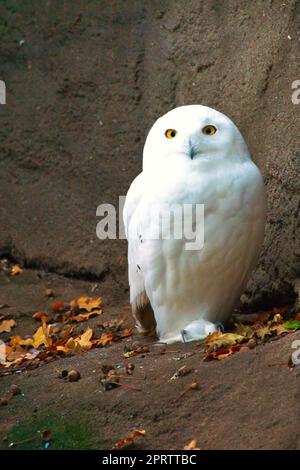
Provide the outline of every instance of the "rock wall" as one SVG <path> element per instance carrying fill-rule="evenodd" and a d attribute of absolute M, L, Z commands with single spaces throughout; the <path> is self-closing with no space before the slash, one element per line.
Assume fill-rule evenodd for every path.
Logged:
<path fill-rule="evenodd" d="M 230 116 L 243 132 L 256 162 L 263 172 L 268 192 L 268 222 L 264 246 L 258 266 L 249 284 L 244 300 L 248 302 L 285 300 L 291 295 L 299 264 L 300 249 L 296 229 L 299 208 L 300 106 L 292 103 L 292 82 L 300 78 L 299 62 L 300 36 L 300 1 L 262 0 L 247 2 L 241 0 L 173 1 L 54 1 L 17 2 L 13 0 L 4 0 L 0 6 L 0 78 L 7 83 L 7 105 L 0 105 L 0 252 L 28 265 L 79 276 L 111 280 L 125 295 L 127 287 L 126 241 L 99 241 L 96 236 L 96 207 L 103 202 L 117 204 L 118 196 L 125 194 L 132 180 L 141 169 L 141 154 L 147 131 L 158 116 L 179 105 L 197 103 L 214 107 Z"/>

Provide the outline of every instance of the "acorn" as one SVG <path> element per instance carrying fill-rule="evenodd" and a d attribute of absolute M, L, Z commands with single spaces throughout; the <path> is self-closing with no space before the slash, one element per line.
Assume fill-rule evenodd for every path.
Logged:
<path fill-rule="evenodd" d="M 10 391 L 13 396 L 21 394 L 21 390 L 20 387 L 14 384 L 12 384 L 10 388 Z"/>
<path fill-rule="evenodd" d="M 108 371 L 114 370 L 115 372 L 115 369 L 113 365 L 102 365 L 101 369 L 104 375 L 106 375 L 110 372 Z"/>
<path fill-rule="evenodd" d="M 199 388 L 199 386 L 197 382 L 195 382 L 191 384 L 189 388 L 194 390 L 198 390 Z"/>
<path fill-rule="evenodd" d="M 45 296 L 50 297 L 54 297 L 54 291 L 50 288 L 49 288 L 45 290 Z"/>
<path fill-rule="evenodd" d="M 68 376 L 68 370 L 63 370 L 59 372 L 59 378 L 67 378 Z"/>
<path fill-rule="evenodd" d="M 45 442 L 49 442 L 50 441 L 52 436 L 52 432 L 49 430 L 46 430 L 42 431 L 41 435 L 41 439 Z"/>
<path fill-rule="evenodd" d="M 8 405 L 9 399 L 9 397 L 1 397 L 0 400 L 0 406 L 4 406 Z"/>
<path fill-rule="evenodd" d="M 256 343 L 255 339 L 251 338 L 247 343 L 247 347 L 250 349 L 254 349 L 256 347 Z"/>
<path fill-rule="evenodd" d="M 75 382 L 79 380 L 81 376 L 80 377 L 80 373 L 76 370 L 70 370 L 68 373 L 68 380 L 71 382 Z"/>

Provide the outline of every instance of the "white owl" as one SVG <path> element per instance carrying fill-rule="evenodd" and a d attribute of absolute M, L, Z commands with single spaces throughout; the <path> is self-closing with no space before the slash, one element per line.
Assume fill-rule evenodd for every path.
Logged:
<path fill-rule="evenodd" d="M 143 154 L 143 170 L 133 181 L 127 194 L 123 214 L 128 246 L 130 301 L 138 330 L 145 335 L 156 332 L 160 340 L 167 343 L 198 340 L 217 330 L 220 323 L 226 322 L 245 287 L 255 264 L 263 241 L 265 223 L 266 201 L 263 181 L 259 170 L 252 160 L 246 144 L 239 130 L 231 120 L 220 112 L 201 105 L 191 105 L 176 108 L 159 118 L 152 127 L 147 137 Z M 165 237 L 165 228 L 153 214 L 161 215 L 175 206 L 179 208 L 189 205 L 204 204 L 204 246 L 200 249 L 187 250 L 187 238 L 183 235 L 180 239 L 173 237 Z M 194 212 L 192 212 L 194 228 L 197 229 Z"/>

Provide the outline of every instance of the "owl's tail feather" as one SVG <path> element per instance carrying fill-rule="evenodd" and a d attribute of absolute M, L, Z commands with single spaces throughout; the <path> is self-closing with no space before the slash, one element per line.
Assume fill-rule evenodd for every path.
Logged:
<path fill-rule="evenodd" d="M 150 303 L 148 298 L 144 295 L 143 302 L 139 299 L 136 298 L 132 305 L 132 312 L 136 322 L 136 326 L 140 334 L 147 336 L 156 336 L 156 323 L 153 310 Z M 147 303 L 144 302 L 147 298 Z"/>

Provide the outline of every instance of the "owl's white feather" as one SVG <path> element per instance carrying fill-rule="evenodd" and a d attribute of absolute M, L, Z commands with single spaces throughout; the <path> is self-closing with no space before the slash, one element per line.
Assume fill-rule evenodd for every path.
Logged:
<path fill-rule="evenodd" d="M 263 181 L 257 166 L 252 161 L 247 147 L 239 130 L 228 117 L 208 107 L 195 105 L 177 108 L 158 119 L 150 131 L 145 144 L 143 158 L 143 170 L 132 183 L 127 195 L 123 214 L 128 246 L 130 299 L 140 332 L 146 332 L 152 328 L 149 307 L 155 318 L 157 333 L 161 341 L 171 342 L 201 339 L 216 329 L 216 323 L 226 321 L 246 285 L 257 259 L 264 236 L 266 202 Z M 182 208 L 184 204 L 204 204 L 204 247 L 199 250 L 186 250 L 186 239 L 152 239 L 156 228 L 162 237 L 162 228 L 154 226 L 153 213 L 162 213 L 175 204 Z M 209 125 L 213 125 L 217 132 L 213 135 L 203 134 L 203 129 Z M 165 134 L 168 129 L 176 129 L 176 136 L 169 140 Z"/>

